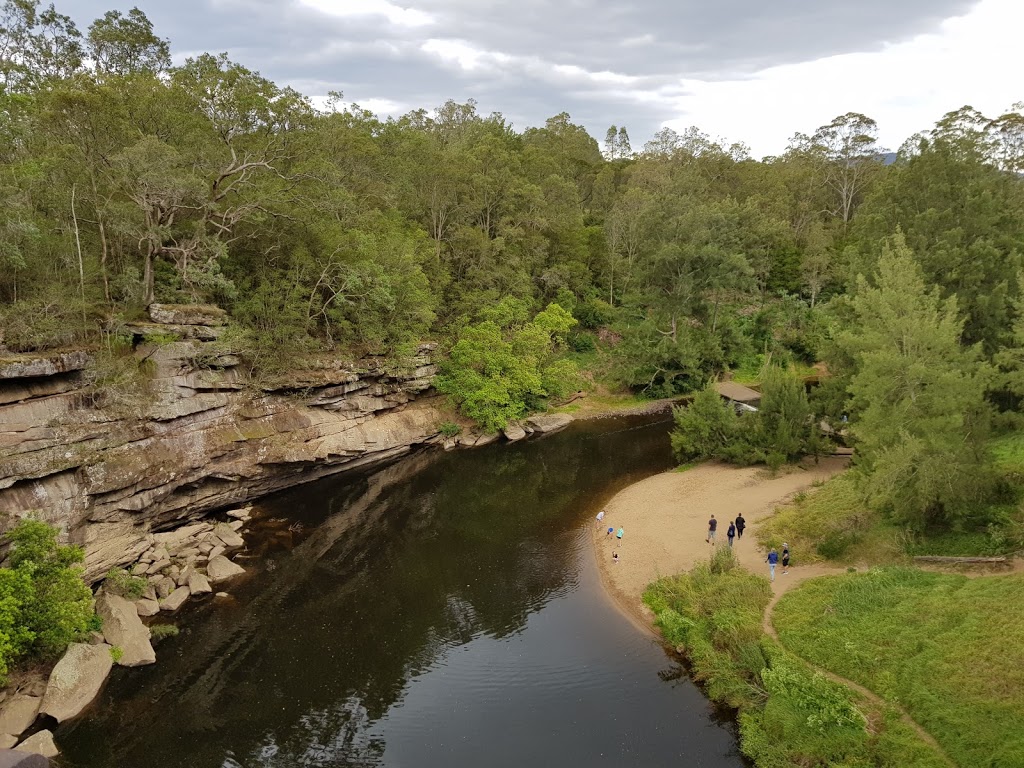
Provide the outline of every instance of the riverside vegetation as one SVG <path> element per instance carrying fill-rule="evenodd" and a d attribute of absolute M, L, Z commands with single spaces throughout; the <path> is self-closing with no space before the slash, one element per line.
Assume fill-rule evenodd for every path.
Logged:
<path fill-rule="evenodd" d="M 664 397 L 696 391 L 727 370 L 758 371 L 765 360 L 802 367 L 825 356 L 845 388 L 848 371 L 872 350 L 832 344 L 876 310 L 867 305 L 884 248 L 893 247 L 919 271 L 924 293 L 937 290 L 964 354 L 945 362 L 984 387 L 1001 408 L 1013 409 L 1020 385 L 1019 282 L 1024 202 L 1017 173 L 1024 164 L 1024 117 L 1016 107 L 993 119 L 965 106 L 908 140 L 888 166 L 871 118 L 851 112 L 792 140 L 783 154 L 755 161 L 744 146 L 714 139 L 696 129 L 661 131 L 636 152 L 624 127 L 607 132 L 603 148 L 565 113 L 520 131 L 499 114 L 481 115 L 472 101 L 383 119 L 333 94 L 324 108 L 223 55 L 200 54 L 172 67 L 169 45 L 140 10 L 110 11 L 82 31 L 57 8 L 31 0 L 1 0 L 0 17 L 0 308 L 4 343 L 12 353 L 82 344 L 115 358 L 124 353 L 120 330 L 153 303 L 212 302 L 228 310 L 232 328 L 218 344 L 264 375 L 287 373 L 309 355 L 385 354 L 399 360 L 419 341 L 436 340 L 445 366 L 438 383 L 467 415 L 494 429 L 579 387 Z M 999 381 L 972 373 L 975 363 L 999 368 Z M 943 431 L 931 445 L 913 443 L 918 454 L 946 444 Z M 775 460 L 785 451 L 755 449 L 753 457 Z M 839 398 L 813 406 L 835 417 Z M 890 465 L 889 438 L 875 449 Z M 862 337 L 870 347 L 884 343 L 878 335 Z"/>

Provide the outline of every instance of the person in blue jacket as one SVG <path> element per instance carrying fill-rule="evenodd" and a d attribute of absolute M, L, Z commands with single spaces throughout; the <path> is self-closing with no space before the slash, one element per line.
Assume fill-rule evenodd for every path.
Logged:
<path fill-rule="evenodd" d="M 770 573 L 770 581 L 774 582 L 776 566 L 779 558 L 776 550 L 772 547 L 767 557 L 766 561 L 769 565 Z"/>

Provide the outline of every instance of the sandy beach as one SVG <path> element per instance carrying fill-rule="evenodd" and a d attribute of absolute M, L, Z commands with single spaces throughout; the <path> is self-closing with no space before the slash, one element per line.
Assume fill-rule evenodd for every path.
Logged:
<path fill-rule="evenodd" d="M 742 565 L 767 576 L 766 554 L 758 547 L 753 532 L 757 524 L 795 494 L 810 489 L 815 482 L 828 479 L 848 467 L 847 457 L 832 457 L 773 475 L 762 467 L 739 468 L 717 463 L 703 464 L 683 472 L 668 472 L 648 478 L 621 491 L 604 508 L 607 512 L 602 522 L 593 521 L 593 538 L 604 585 L 622 608 L 648 628 L 652 618 L 640 599 L 646 586 L 657 578 L 687 570 L 710 553 L 713 546 L 705 541 L 710 515 L 719 520 L 716 547 L 728 547 L 726 533 L 729 522 L 741 512 L 748 523 L 744 539 L 735 541 L 734 550 Z M 842 570 L 828 565 L 794 566 L 785 577 L 779 565 L 774 586 L 776 600 L 785 590 L 805 579 Z M 625 530 L 621 541 L 605 533 L 609 527 Z M 612 551 L 619 552 L 619 562 L 613 562 Z M 794 562 L 799 562 L 800 553 L 793 552 Z"/>

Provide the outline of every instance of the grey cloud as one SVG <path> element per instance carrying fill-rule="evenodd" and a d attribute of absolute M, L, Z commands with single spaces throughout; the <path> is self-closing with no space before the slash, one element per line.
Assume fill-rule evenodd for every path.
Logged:
<path fill-rule="evenodd" d="M 673 114 L 666 108 L 634 98 L 620 85 L 605 87 L 557 67 L 562 65 L 638 78 L 629 88 L 641 92 L 676 86 L 682 78 L 719 79 L 744 77 L 766 67 L 856 51 L 872 50 L 934 29 L 944 19 L 968 11 L 978 0 L 716 0 L 625 0 L 616 3 L 603 0 L 395 0 L 397 5 L 430 13 L 435 23 L 420 27 L 393 26 L 383 16 L 337 17 L 315 11 L 295 0 L 133 0 L 153 21 L 159 34 L 170 38 L 176 55 L 228 51 L 232 58 L 283 84 L 321 85 L 323 90 L 336 89 L 358 103 L 381 98 L 412 107 L 434 107 L 448 98 L 477 98 L 482 111 L 501 111 L 520 128 L 543 123 L 545 118 L 565 110 L 599 137 L 610 123 L 627 124 L 637 145 Z M 477 49 L 514 57 L 510 64 L 487 58 L 478 70 L 464 70 L 420 49 L 427 39 L 463 41 Z M 57 0 L 58 8 L 73 15 L 82 28 L 112 6 L 103 0 Z"/>

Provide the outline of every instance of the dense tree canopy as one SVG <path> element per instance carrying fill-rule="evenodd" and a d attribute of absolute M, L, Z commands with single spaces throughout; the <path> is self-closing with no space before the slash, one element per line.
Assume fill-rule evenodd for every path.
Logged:
<path fill-rule="evenodd" d="M 140 10 L 107 12 L 83 33 L 58 9 L 35 0 L 0 0 L 0 344 L 15 352 L 98 342 L 100 336 L 139 316 L 151 302 L 214 302 L 230 311 L 237 352 L 271 368 L 308 352 L 403 354 L 415 342 L 433 338 L 448 358 L 440 384 L 467 413 L 494 429 L 576 386 L 572 354 L 598 351 L 613 384 L 652 396 L 692 393 L 728 370 L 830 359 L 830 414 L 847 413 L 867 467 L 937 467 L 954 460 L 968 474 L 977 453 L 971 440 L 993 402 L 1012 409 L 1022 396 L 1022 254 L 1024 250 L 1024 115 L 1021 104 L 992 119 L 965 105 L 891 154 L 878 145 L 876 121 L 854 111 L 794 137 L 784 153 L 756 162 L 744 146 L 714 139 L 697 129 L 661 131 L 636 152 L 625 126 L 611 126 L 601 145 L 564 113 L 519 132 L 500 114 L 481 115 L 472 100 L 384 119 L 332 95 L 325 109 L 222 54 L 198 54 L 173 67 L 170 46 Z M 813 442 L 799 388 L 779 379 L 780 411 L 761 417 L 760 453 L 790 456 Z M 936 472 L 915 475 L 920 494 L 893 468 L 885 502 L 917 520 L 959 507 L 953 487 Z M 888 381 L 900 371 L 912 371 L 928 396 L 920 399 Z M 896 316 L 920 342 L 913 353 L 893 349 Z M 696 435 L 680 454 L 700 454 L 713 435 Z M 732 421 L 704 398 L 697 402 L 725 429 Z"/>

